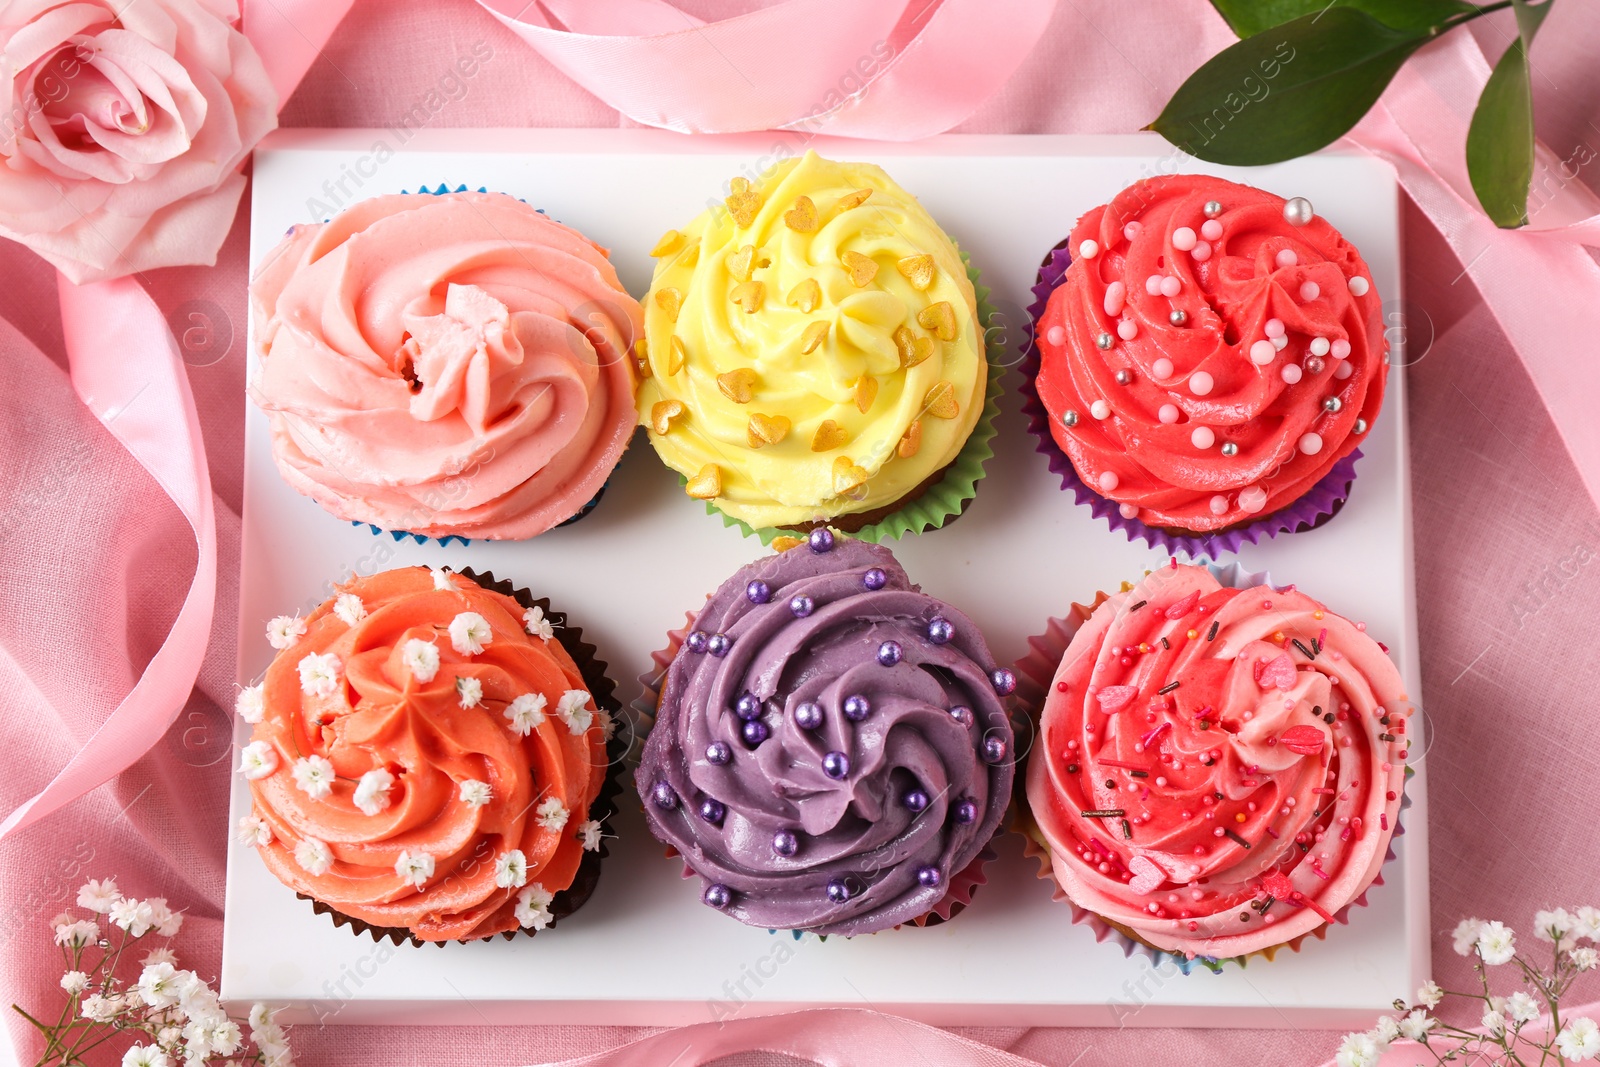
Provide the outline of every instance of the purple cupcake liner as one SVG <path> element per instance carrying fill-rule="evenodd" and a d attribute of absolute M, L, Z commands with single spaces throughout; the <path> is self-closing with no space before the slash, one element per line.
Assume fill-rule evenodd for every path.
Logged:
<path fill-rule="evenodd" d="M 1063 491 L 1071 490 L 1077 504 L 1090 506 L 1093 514 L 1132 541 L 1143 540 L 1147 545 L 1195 559 L 1217 558 L 1226 553 L 1236 553 L 1244 542 L 1252 544 L 1279 534 L 1301 532 L 1320 527 L 1340 511 L 1348 497 L 1356 475 L 1354 466 L 1362 454 L 1358 447 L 1336 462 L 1329 472 L 1301 497 L 1269 515 L 1210 534 L 1187 534 L 1149 525 L 1121 516 L 1119 504 L 1101 495 L 1080 478 L 1071 461 L 1052 436 L 1050 417 L 1037 393 L 1036 382 L 1042 359 L 1037 339 L 1037 328 L 1051 293 L 1063 279 L 1072 260 L 1065 239 L 1051 250 L 1040 268 L 1032 293 L 1035 299 L 1028 309 L 1030 328 L 1023 340 L 1022 383 L 1022 409 L 1036 442 L 1036 451 L 1047 458 L 1049 470 L 1061 478 Z"/>

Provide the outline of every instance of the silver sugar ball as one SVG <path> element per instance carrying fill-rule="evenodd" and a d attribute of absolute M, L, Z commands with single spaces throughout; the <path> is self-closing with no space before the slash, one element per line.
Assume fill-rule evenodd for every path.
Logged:
<path fill-rule="evenodd" d="M 1132 383 L 1133 379 L 1133 375 L 1131 371 L 1126 369 L 1122 369 L 1117 372 L 1115 376 L 1115 380 L 1117 384 L 1126 386 Z"/>
<path fill-rule="evenodd" d="M 1114 345 L 1114 337 L 1108 332 L 1101 332 L 1096 339 L 1097 347 L 1103 350 L 1108 350 Z"/>
<path fill-rule="evenodd" d="M 1203 207 L 1203 212 L 1206 218 L 1211 219 L 1217 218 L 1222 213 L 1223 207 L 1219 201 L 1212 200 L 1206 202 Z"/>
<path fill-rule="evenodd" d="M 1187 321 L 1187 315 L 1185 311 L 1181 309 L 1174 309 L 1169 316 L 1170 323 L 1174 326 L 1183 326 Z"/>
<path fill-rule="evenodd" d="M 1328 396 L 1322 401 L 1322 406 L 1325 411 L 1331 413 L 1338 413 L 1342 408 L 1342 402 L 1337 396 Z"/>
<path fill-rule="evenodd" d="M 1367 430 L 1368 426 L 1365 419 L 1358 418 L 1354 423 L 1353 430 L 1354 434 L 1364 434 Z"/>
<path fill-rule="evenodd" d="M 1068 428 L 1074 428 L 1079 422 L 1079 414 L 1077 411 L 1068 409 L 1061 417 L 1062 423 Z"/>
<path fill-rule="evenodd" d="M 1312 356 L 1307 359 L 1304 364 L 1304 368 L 1307 373 L 1314 375 L 1322 373 L 1325 368 L 1325 361 L 1320 357 Z"/>
<path fill-rule="evenodd" d="M 1226 457 L 1232 457 L 1238 454 L 1238 445 L 1233 442 L 1227 442 L 1221 446 L 1221 454 Z"/>
<path fill-rule="evenodd" d="M 1304 226 L 1311 222 L 1315 216 L 1312 204 L 1305 197 L 1295 197 L 1286 201 L 1283 210 L 1283 218 L 1292 225 L 1299 227 Z"/>

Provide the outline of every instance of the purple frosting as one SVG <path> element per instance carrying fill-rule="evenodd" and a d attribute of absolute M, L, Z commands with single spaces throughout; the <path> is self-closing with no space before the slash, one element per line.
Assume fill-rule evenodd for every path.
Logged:
<path fill-rule="evenodd" d="M 681 803 L 644 805 L 653 834 L 676 849 L 705 884 L 728 889 L 727 903 L 714 905 L 752 926 L 848 935 L 874 932 L 923 916 L 941 902 L 954 876 L 973 862 L 998 829 L 1011 794 L 1015 745 L 1005 698 L 996 691 L 996 664 L 977 628 L 962 612 L 919 591 L 885 547 L 842 538 L 823 552 L 798 547 L 744 567 L 717 590 L 695 620 L 694 631 L 725 635 L 731 646 L 721 658 L 682 648 L 665 675 L 656 717 L 636 777 L 641 796 L 656 797 L 668 789 Z M 707 799 L 722 805 L 720 823 L 699 817 Z M 755 604 L 746 589 L 760 579 L 772 594 Z M 801 617 L 789 605 L 795 597 L 808 596 L 814 608 Z M 756 718 L 741 718 L 741 697 L 760 702 Z M 733 754 L 725 763 L 708 759 L 707 752 Z"/>

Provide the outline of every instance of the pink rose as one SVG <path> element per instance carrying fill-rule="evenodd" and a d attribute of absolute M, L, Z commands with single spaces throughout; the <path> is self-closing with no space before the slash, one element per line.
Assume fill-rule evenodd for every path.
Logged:
<path fill-rule="evenodd" d="M 30 246 L 75 282 L 100 280 L 163 266 L 212 263 L 233 219 L 246 180 L 239 171 L 251 148 L 276 125 L 277 95 L 255 49 L 232 25 L 239 13 L 236 0 L 12 0 L 0 3 L 0 40 L 7 77 L 0 106 L 0 234 Z"/>

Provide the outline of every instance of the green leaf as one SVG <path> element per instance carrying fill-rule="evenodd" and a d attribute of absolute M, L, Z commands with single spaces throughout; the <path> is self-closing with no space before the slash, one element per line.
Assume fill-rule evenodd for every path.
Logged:
<path fill-rule="evenodd" d="M 1352 6 L 1334 6 L 1319 14 L 1302 16 L 1272 30 L 1242 40 L 1209 59 L 1182 85 L 1150 127 L 1182 150 L 1208 161 L 1237 166 L 1279 162 L 1323 148 L 1352 128 L 1368 111 L 1409 55 L 1436 35 L 1434 30 L 1408 31 L 1391 28 Z"/>
<path fill-rule="evenodd" d="M 1332 0 L 1332 4 L 1327 0 L 1210 0 L 1238 37 L 1247 38 L 1304 16 L 1319 14 L 1333 6 L 1349 6 L 1365 12 L 1390 28 L 1420 32 L 1441 25 L 1450 19 L 1475 13 L 1475 5 L 1458 0 Z"/>
<path fill-rule="evenodd" d="M 1533 39 L 1553 5 L 1555 0 L 1548 0 L 1536 6 L 1525 0 L 1513 0 L 1514 12 L 1520 35 L 1526 49 L 1531 47 Z"/>
<path fill-rule="evenodd" d="M 1526 204 L 1534 166 L 1534 142 L 1531 87 L 1525 42 L 1520 36 L 1509 46 L 1492 71 L 1474 111 L 1466 139 L 1466 157 L 1470 181 L 1482 207 L 1496 225 L 1505 228 L 1523 227 L 1528 221 Z"/>

